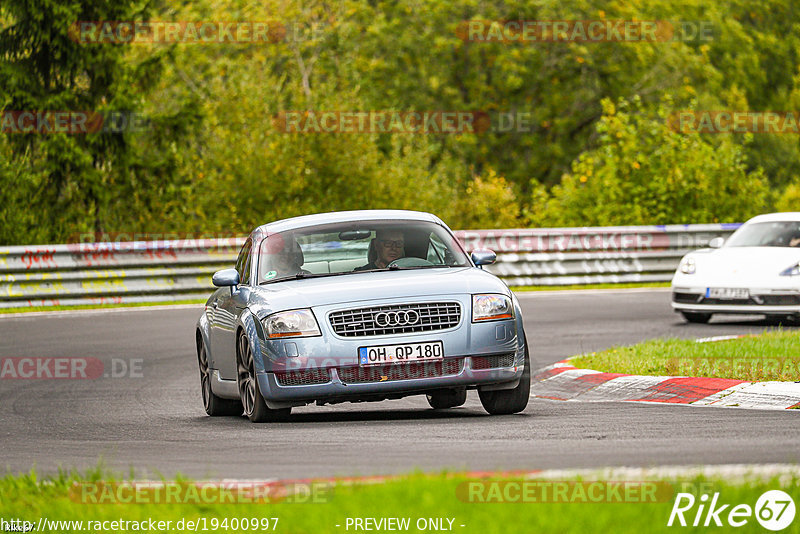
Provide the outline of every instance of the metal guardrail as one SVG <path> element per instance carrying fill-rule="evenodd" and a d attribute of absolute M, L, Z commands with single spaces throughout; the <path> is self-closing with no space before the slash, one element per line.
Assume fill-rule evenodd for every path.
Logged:
<path fill-rule="evenodd" d="M 0 308 L 20 308 L 37 306 L 142 302 L 165 302 L 205 298 L 212 292 L 211 276 L 216 270 L 232 267 L 244 237 L 225 239 L 116 242 L 0 247 Z M 705 246 L 713 237 L 730 235 L 740 224 L 687 225 L 457 231 L 456 235 L 468 250 L 488 248 L 498 252 L 498 263 L 487 268 L 511 285 L 558 285 L 662 281 L 670 280 L 681 256 L 691 250 Z"/>
<path fill-rule="evenodd" d="M 487 268 L 513 286 L 535 285 L 542 286 L 577 285 L 601 283 L 652 282 L 670 281 L 681 257 L 688 252 L 705 246 L 716 236 L 728 237 L 741 223 L 729 224 L 674 225 L 540 229 L 460 231 L 456 233 L 467 249 L 488 248 L 498 252 L 498 262 Z"/>

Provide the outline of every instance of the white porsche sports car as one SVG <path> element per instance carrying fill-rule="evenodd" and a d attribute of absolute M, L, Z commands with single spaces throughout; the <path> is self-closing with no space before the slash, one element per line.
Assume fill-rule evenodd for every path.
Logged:
<path fill-rule="evenodd" d="M 708 248 L 695 251 L 684 256 L 672 280 L 672 308 L 690 322 L 707 323 L 713 314 L 762 314 L 770 318 L 800 318 L 800 212 L 763 214 L 747 221 L 726 240 L 720 237 L 711 240 Z"/>

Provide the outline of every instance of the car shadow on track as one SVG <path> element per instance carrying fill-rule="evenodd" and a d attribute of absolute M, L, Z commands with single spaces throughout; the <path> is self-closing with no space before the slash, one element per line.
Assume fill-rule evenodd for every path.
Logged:
<path fill-rule="evenodd" d="M 468 408 L 443 410 L 423 409 L 373 410 L 346 411 L 338 410 L 322 410 L 310 412 L 296 412 L 291 414 L 287 420 L 273 423 L 266 423 L 265 426 L 280 424 L 337 423 L 360 422 L 405 422 L 434 421 L 451 422 L 456 420 L 483 419 L 488 418 L 527 417 L 531 415 L 522 413 L 505 416 L 491 416 L 477 408 Z M 250 423 L 244 416 L 223 417 L 204 417 L 192 418 L 198 422 L 210 424 L 239 422 Z"/>
<path fill-rule="evenodd" d="M 289 423 L 340 422 L 364 422 L 397 421 L 434 421 L 439 420 L 444 421 L 480 418 L 489 416 L 477 410 L 464 409 L 435 410 L 431 409 L 401 409 L 393 410 L 324 411 L 318 411 L 307 413 L 300 412 L 290 415 Z"/>

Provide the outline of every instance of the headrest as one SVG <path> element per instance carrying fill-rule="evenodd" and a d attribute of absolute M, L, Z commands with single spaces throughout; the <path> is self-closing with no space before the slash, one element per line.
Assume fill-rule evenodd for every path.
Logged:
<path fill-rule="evenodd" d="M 289 235 L 285 236 L 280 234 L 274 234 L 266 238 L 263 248 L 266 255 L 288 254 L 292 267 L 299 268 L 304 264 L 304 256 L 302 250 L 297 241 L 294 237 Z"/>

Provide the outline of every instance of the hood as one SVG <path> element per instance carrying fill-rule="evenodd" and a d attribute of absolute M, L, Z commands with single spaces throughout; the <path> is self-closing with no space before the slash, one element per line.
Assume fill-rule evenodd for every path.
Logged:
<path fill-rule="evenodd" d="M 797 264 L 800 259 L 800 249 L 785 247 L 725 247 L 708 252 L 704 251 L 690 254 L 696 263 L 696 276 L 700 279 L 717 283 L 744 283 L 755 284 L 768 280 L 783 279 L 788 282 L 799 277 L 780 277 L 779 273 L 792 265 Z"/>
<path fill-rule="evenodd" d="M 251 299 L 251 306 L 262 308 L 268 313 L 279 310 L 301 308 L 386 299 L 401 299 L 425 296 L 451 296 L 457 294 L 486 293 L 498 293 L 511 296 L 511 292 L 503 282 L 492 274 L 474 267 L 453 268 L 354 273 L 345 275 L 278 282 L 263 285 L 254 290 Z"/>

